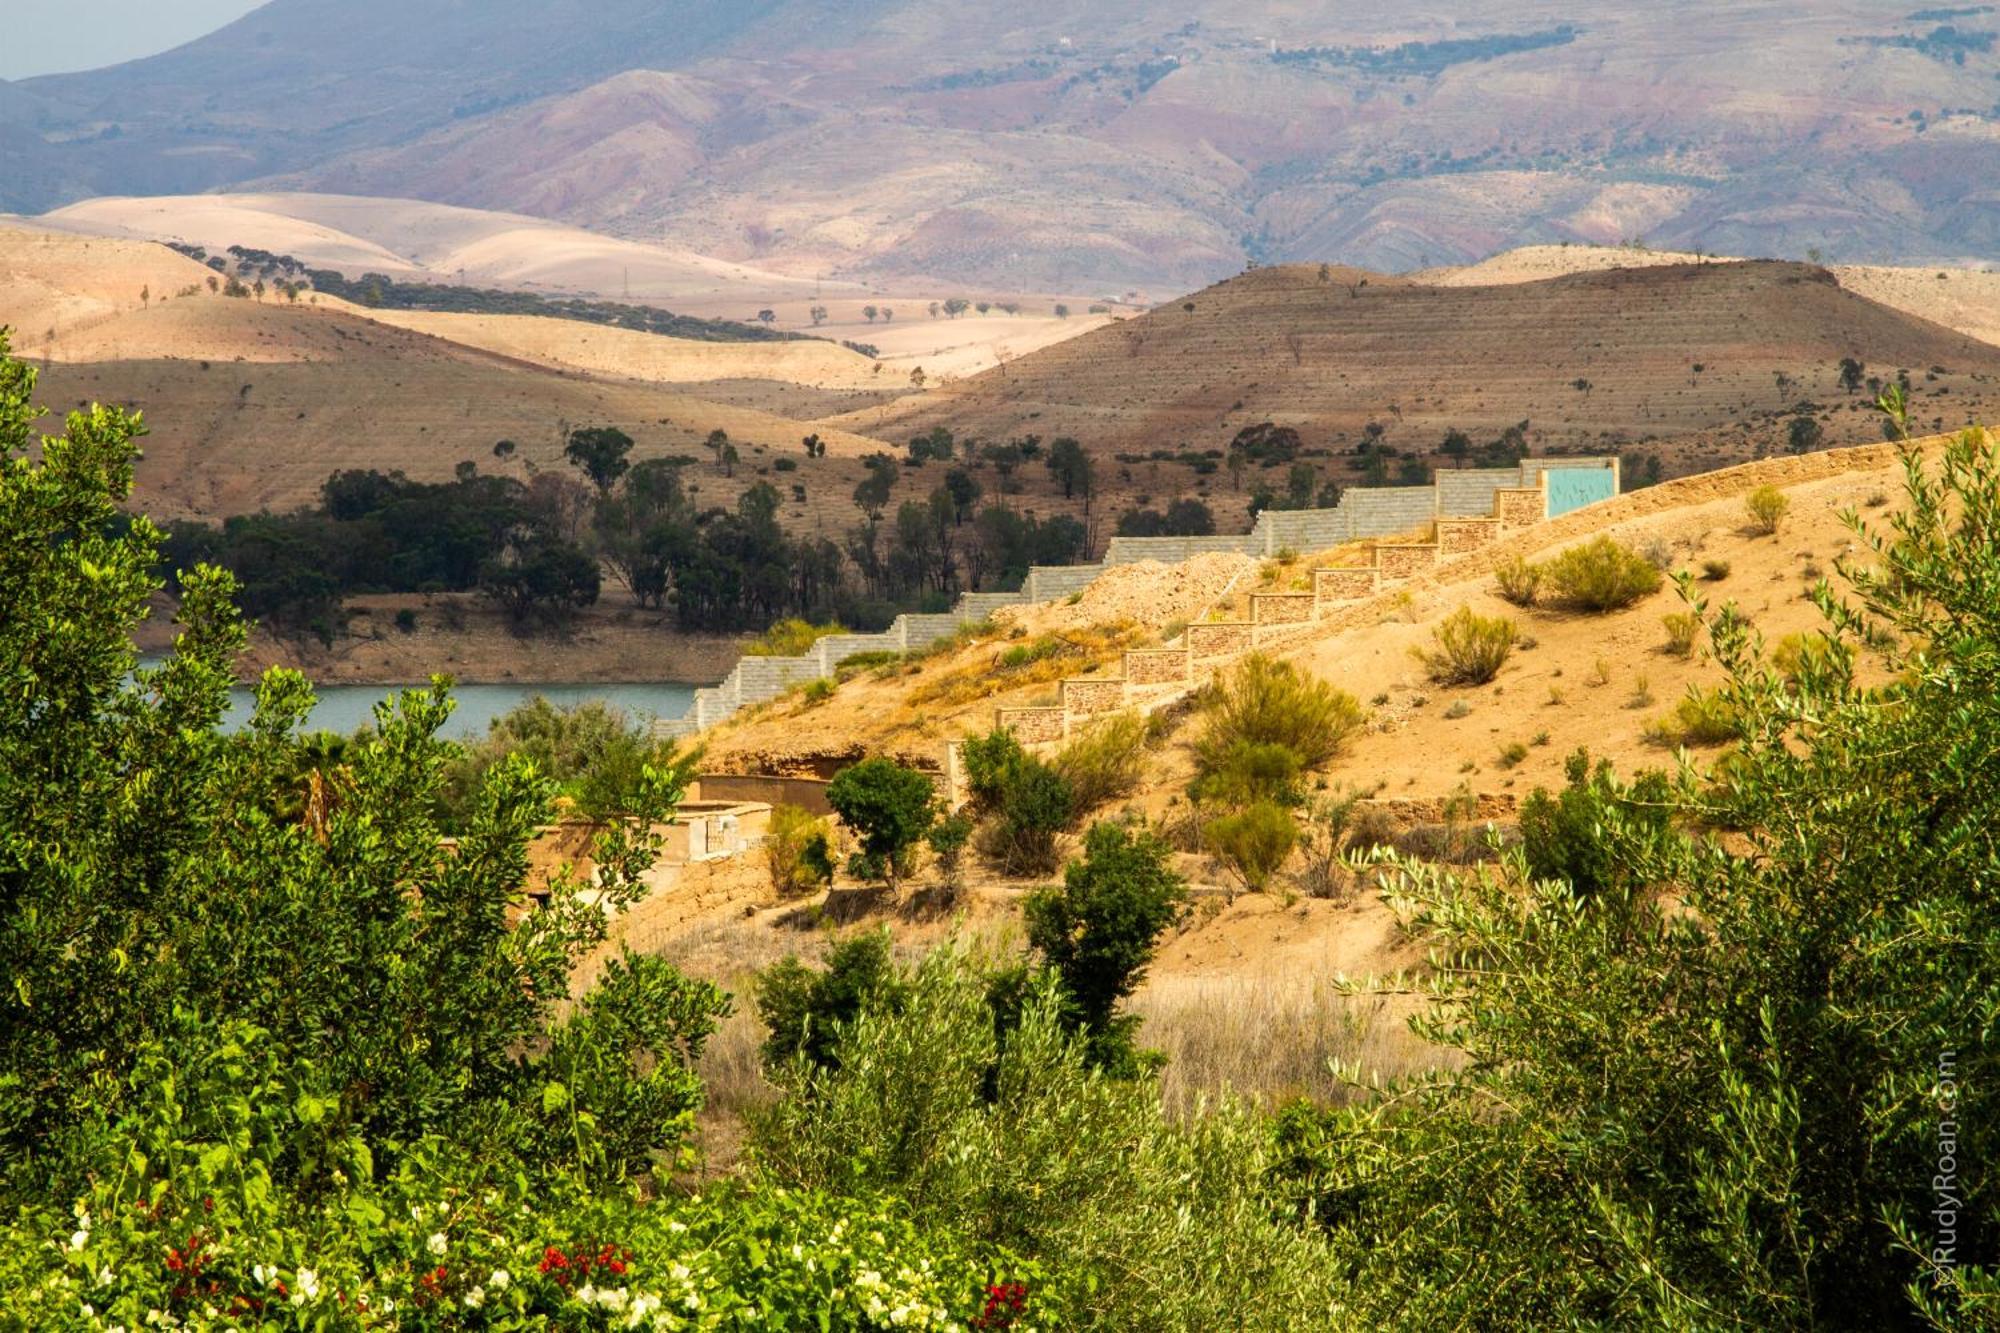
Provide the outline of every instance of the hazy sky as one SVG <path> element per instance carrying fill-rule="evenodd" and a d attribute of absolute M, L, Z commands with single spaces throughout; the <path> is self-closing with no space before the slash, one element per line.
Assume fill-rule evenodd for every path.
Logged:
<path fill-rule="evenodd" d="M 258 7 L 264 0 L 5 0 L 7 39 L 0 43 L 0 79 L 11 80 L 39 74 L 96 68 L 163 51 L 211 31 Z"/>

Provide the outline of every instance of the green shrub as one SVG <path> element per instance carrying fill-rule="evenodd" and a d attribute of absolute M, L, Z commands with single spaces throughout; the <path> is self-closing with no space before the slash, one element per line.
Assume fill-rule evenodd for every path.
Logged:
<path fill-rule="evenodd" d="M 414 632 L 418 627 L 418 618 L 416 612 L 411 608 L 405 607 L 397 610 L 394 617 L 394 623 L 398 631 L 406 634 Z"/>
<path fill-rule="evenodd" d="M 1735 709 L 1723 691 L 1690 687 L 1688 694 L 1678 702 L 1672 713 L 1648 726 L 1645 731 L 1646 738 L 1654 743 L 1673 746 L 1702 747 L 1721 745 L 1738 739 L 1742 725 Z"/>
<path fill-rule="evenodd" d="M 745 656 L 797 657 L 806 655 L 820 638 L 849 632 L 839 623 L 816 625 L 799 618 L 787 618 L 773 624 L 742 650 Z"/>
<path fill-rule="evenodd" d="M 877 756 L 841 770 L 826 788 L 827 801 L 859 840 L 859 849 L 850 857 L 849 872 L 862 879 L 885 879 L 892 889 L 910 870 L 910 852 L 934 821 L 937 796 L 930 777 Z"/>
<path fill-rule="evenodd" d="M 1661 572 L 1642 556 L 1602 534 L 1592 540 L 1566 550 L 1543 565 L 1546 580 L 1561 599 L 1589 611 L 1600 613 L 1625 607 L 1658 590 L 1662 581 Z"/>
<path fill-rule="evenodd" d="M 1756 532 L 1775 536 L 1790 506 L 1788 497 L 1774 486 L 1764 485 L 1750 492 L 1745 499 L 1745 509 Z"/>
<path fill-rule="evenodd" d="M 815 892 L 831 883 L 834 871 L 829 830 L 826 821 L 797 806 L 779 803 L 772 811 L 764 844 L 764 852 L 773 888 L 782 897 L 795 897 Z"/>
<path fill-rule="evenodd" d="M 840 672 L 860 671 L 899 664 L 904 660 L 904 653 L 892 650 L 872 650 L 849 655 L 839 660 L 835 669 Z"/>
<path fill-rule="evenodd" d="M 1236 812 L 1210 821 L 1203 830 L 1206 846 L 1253 892 L 1260 892 L 1290 856 L 1298 840 L 1298 831 L 1290 810 L 1270 801 L 1257 801 Z"/>
<path fill-rule="evenodd" d="M 762 1049 L 765 1065 L 775 1071 L 801 1057 L 819 1069 L 838 1069 L 842 1030 L 856 1019 L 866 1005 L 893 1006 L 901 996 L 901 981 L 893 964 L 891 935 L 886 929 L 857 934 L 830 945 L 824 968 L 812 969 L 792 955 L 766 969 L 757 979 L 756 1006 L 767 1033 Z"/>
<path fill-rule="evenodd" d="M 1069 787 L 1072 797 L 1072 821 L 1079 821 L 1106 804 L 1132 794 L 1140 785 L 1148 736 L 1146 720 L 1136 712 L 1126 712 L 1094 722 L 1057 754 L 1051 766 Z"/>
<path fill-rule="evenodd" d="M 671 775 L 684 787 L 693 778 L 697 754 L 679 754 L 671 743 L 657 742 L 619 710 L 595 701 L 559 707 L 538 694 L 491 722 L 486 737 L 463 745 L 445 762 L 434 805 L 442 821 L 453 830 L 468 827 L 476 817 L 480 790 L 512 756 L 524 756 L 582 813 L 596 820 L 631 813 L 642 802 L 648 766 Z"/>
<path fill-rule="evenodd" d="M 1239 808 L 1256 802 L 1272 802 L 1289 806 L 1302 801 L 1301 785 L 1302 767 L 1298 754 L 1287 745 L 1239 740 L 1213 759 L 1214 767 L 1198 776 L 1190 793 L 1200 803 Z"/>
<path fill-rule="evenodd" d="M 1062 883 L 1037 890 L 1024 905 L 1028 941 L 1061 980 L 1063 992 L 1074 1009 L 1076 1024 L 1089 1041 L 1092 1061 L 1102 1068 L 1132 1071 L 1138 1056 L 1131 1039 L 1137 1020 L 1117 1013 L 1118 1004 L 1138 986 L 1161 932 L 1178 917 L 1186 898 L 1185 882 L 1170 868 L 1170 849 L 1144 830 L 1101 821 L 1085 834 L 1082 859 L 1069 863 Z"/>
<path fill-rule="evenodd" d="M 1512 742 L 1502 747 L 1495 762 L 1503 769 L 1510 769 L 1516 767 L 1528 758 L 1528 746 L 1520 742 Z"/>
<path fill-rule="evenodd" d="M 1412 649 L 1426 667 L 1431 680 L 1445 685 L 1484 684 L 1493 680 L 1511 653 L 1518 635 L 1514 623 L 1505 617 L 1484 617 L 1463 606 L 1438 625 L 1433 632 L 1433 649 Z"/>
<path fill-rule="evenodd" d="M 1059 835 L 1074 822 L 1075 799 L 1067 783 L 1052 768 L 1029 756 L 1007 775 L 997 810 L 980 830 L 980 851 L 1010 876 L 1048 875 L 1060 865 Z"/>
<path fill-rule="evenodd" d="M 1718 582 L 1727 578 L 1732 571 L 1731 561 L 1718 559 L 1704 560 L 1702 567 L 1704 579 L 1711 582 Z"/>
<path fill-rule="evenodd" d="M 1702 628 L 1700 617 L 1688 612 L 1675 612 L 1663 616 L 1662 624 L 1667 636 L 1666 650 L 1674 656 L 1685 659 L 1692 657 Z"/>
<path fill-rule="evenodd" d="M 948 889 L 955 891 L 962 885 L 962 862 L 963 852 L 973 833 L 974 825 L 970 817 L 962 812 L 957 812 L 940 819 L 925 835 L 925 840 L 933 855 L 943 884 Z"/>
<path fill-rule="evenodd" d="M 1631 880 L 1620 869 L 1636 853 L 1635 841 L 1649 851 L 1668 833 L 1666 778 L 1656 773 L 1644 775 L 1629 789 L 1616 781 L 1607 762 L 1591 768 L 1588 751 L 1580 747 L 1565 760 L 1566 787 L 1556 795 L 1538 787 L 1522 805 L 1520 819 L 1523 853 L 1529 873 L 1541 880 L 1561 880 L 1580 897 L 1594 897 Z"/>
<path fill-rule="evenodd" d="M 837 685 L 834 680 L 822 677 L 809 681 L 800 692 L 800 697 L 805 707 L 809 708 L 816 707 L 831 700 L 837 692 Z"/>
<path fill-rule="evenodd" d="M 1038 972 L 1013 988 L 1012 1020 L 996 1024 L 993 976 L 960 949 L 939 949 L 916 967 L 900 1005 L 867 1008 L 845 1035 L 837 1071 L 798 1067 L 784 1075 L 787 1095 L 754 1127 L 753 1152 L 772 1178 L 820 1196 L 894 1197 L 922 1235 L 990 1237 L 1048 1273 L 1052 1310 L 1036 1327 L 1272 1333 L 1337 1326 L 1334 1246 L 1279 1214 L 1270 1135 L 1265 1119 L 1232 1100 L 1180 1123 L 1166 1115 L 1152 1080 L 1103 1077 L 1075 1030 L 1076 1008 L 1056 976 Z"/>
<path fill-rule="evenodd" d="M 1242 741 L 1258 745 L 1282 745 L 1295 752 L 1303 769 L 1313 769 L 1335 757 L 1366 720 L 1361 705 L 1350 695 L 1299 671 L 1293 664 L 1252 653 L 1218 683 L 1203 707 L 1203 729 L 1194 746 L 1197 768 L 1206 775 L 1223 769 Z"/>
<path fill-rule="evenodd" d="M 1846 655 L 1830 637 L 1820 631 L 1787 634 L 1771 652 L 1771 663 L 1789 687 L 1796 688 L 1808 674 L 1827 676 L 1831 673 L 1846 677 Z"/>
<path fill-rule="evenodd" d="M 1517 606 L 1530 607 L 1535 603 L 1543 575 L 1542 567 L 1533 565 L 1516 555 L 1501 563 L 1495 570 L 1497 588 L 1503 599 Z"/>

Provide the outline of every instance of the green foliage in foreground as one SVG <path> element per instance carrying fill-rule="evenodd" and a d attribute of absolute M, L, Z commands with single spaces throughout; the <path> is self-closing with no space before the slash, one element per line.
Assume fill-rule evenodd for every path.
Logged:
<path fill-rule="evenodd" d="M 1995 1057 L 2000 984 L 2000 676 L 2000 458 L 1981 435 L 1950 443 L 1935 471 L 1908 455 L 1908 508 L 1883 532 L 1855 520 L 1866 561 L 1843 568 L 1855 600 L 1818 592 L 1828 632 L 1819 663 L 1789 680 L 1770 668 L 1741 617 L 1720 614 L 1708 623 L 1740 743 L 1709 775 L 1688 766 L 1646 795 L 1581 773 L 1543 821 L 1566 847 L 1560 879 L 1534 879 L 1521 858 L 1475 876 L 1405 865 L 1398 903 L 1444 965 L 1416 985 L 1439 1005 L 1424 1031 L 1464 1053 L 1464 1064 L 1371 1107 L 1287 1119 L 1287 1145 L 1301 1208 L 1360 1255 L 1347 1276 L 1365 1322 L 1402 1327 L 1964 1328 L 2000 1326 L 2000 1060 Z M 1848 666 L 1863 644 L 1880 644 L 1891 685 L 1862 689 Z"/>
<path fill-rule="evenodd" d="M 804 977 L 796 1043 L 773 1051 L 779 1096 L 752 1126 L 752 1157 L 733 1181 L 697 1194 L 675 1174 L 701 1094 L 695 1063 L 729 1000 L 657 959 L 604 956 L 610 915 L 637 897 L 676 775 L 642 764 L 630 813 L 600 840 L 594 902 L 559 878 L 545 907 L 522 900 L 528 836 L 550 811 L 555 785 L 529 756 L 506 756 L 471 787 L 467 821 L 447 843 L 433 814 L 454 748 L 435 740 L 450 704 L 443 686 L 409 692 L 333 762 L 300 728 L 311 693 L 293 673 L 268 673 L 248 731 L 218 728 L 242 632 L 225 575 L 189 570 L 178 651 L 141 674 L 128 636 L 153 591 L 158 531 L 115 512 L 129 491 L 137 421 L 111 410 L 80 413 L 30 457 L 32 372 L 0 354 L 0 965 L 0 1328 L 513 1329 L 658 1328 L 1256 1330 L 1495 1328 L 1990 1328 L 2000 1324 L 2000 1060 L 2000 545 L 2000 459 L 1980 435 L 1954 441 L 1933 471 L 1912 454 L 1905 503 L 1882 532 L 1862 527 L 1850 603 L 1819 589 L 1827 634 L 1774 670 L 1745 622 L 1681 591 L 1708 629 L 1737 743 L 1714 767 L 1627 785 L 1580 772 L 1515 856 L 1472 873 L 1398 862 L 1393 900 L 1433 948 L 1424 1032 L 1456 1053 L 1439 1071 L 1338 1108 L 1293 1107 L 1276 1120 L 1226 1099 L 1175 1120 L 1144 1073 L 1104 1066 L 1088 1015 L 1118 1012 L 1178 887 L 1150 841 L 1120 828 L 1094 831 L 1053 907 L 1030 913 L 1044 968 L 942 947 L 908 970 L 877 956 L 835 990 Z M 586 954 L 598 983 L 569 997 Z"/>
<path fill-rule="evenodd" d="M 406 693 L 330 766 L 299 728 L 312 694 L 295 672 L 268 672 L 247 731 L 219 730 L 243 633 L 228 577 L 208 568 L 184 574 L 183 633 L 163 665 L 139 673 L 129 636 L 153 590 L 159 532 L 144 520 L 114 521 L 130 487 L 137 419 L 106 409 L 71 416 L 64 435 L 27 455 L 33 372 L 0 354 L 0 959 L 10 984 L 0 994 L 0 1328 L 327 1328 L 964 1327 L 986 1308 L 988 1284 L 1027 1283 L 1027 1328 L 1065 1322 L 1037 1267 L 962 1231 L 918 1232 L 901 1202 L 783 1191 L 761 1176 L 697 1199 L 670 1187 L 702 1091 L 692 1069 L 728 998 L 653 957 L 608 957 L 593 990 L 567 1003 L 576 963 L 605 946 L 609 917 L 638 896 L 657 847 L 650 827 L 679 797 L 676 771 L 640 764 L 629 813 L 599 838 L 592 898 L 561 876 L 541 907 L 523 900 L 528 838 L 549 815 L 555 786 L 526 754 L 498 757 L 470 787 L 466 820 L 448 844 L 433 814 L 455 748 L 435 739 L 451 708 L 443 685 Z"/>

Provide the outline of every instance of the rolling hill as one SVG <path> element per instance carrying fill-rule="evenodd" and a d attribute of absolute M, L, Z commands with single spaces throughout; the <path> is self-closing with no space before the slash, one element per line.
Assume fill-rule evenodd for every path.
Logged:
<path fill-rule="evenodd" d="M 1794 8 L 1617 2 L 1579 13 L 1528 14 L 1504 2 L 1274 7 L 1249 0 L 1043 4 L 1024 11 L 909 0 L 757 0 L 734 6 L 607 0 L 486 3 L 279 0 L 185 48 L 113 69 L 29 80 L 0 90 L 0 207 L 36 212 L 94 195 L 275 188 L 404 197 L 545 217 L 798 277 L 932 280 L 1048 292 L 1194 287 L 1256 262 L 1335 258 L 1384 270 L 1464 262 L 1522 242 L 1626 240 L 1715 252 L 1797 255 L 1814 246 L 1845 262 L 1944 262 L 1992 253 L 2000 231 L 2000 197 L 1984 187 L 1995 161 L 1996 24 L 1984 10 L 1899 14 L 1854 0 Z"/>
<path fill-rule="evenodd" d="M 1354 270 L 1290 266 L 1261 269 L 955 385 L 840 418 L 846 427 L 884 436 L 941 425 L 984 437 L 1069 434 L 1104 452 L 1222 448 L 1242 426 L 1267 421 L 1296 427 L 1308 447 L 1350 449 L 1373 422 L 1393 445 L 1428 453 L 1450 428 L 1488 436 L 1525 419 L 1537 449 L 1680 441 L 1679 471 L 1694 470 L 1775 446 L 1801 401 L 1823 420 L 1826 444 L 1878 438 L 1878 422 L 1837 381 L 1841 358 L 1858 357 L 1878 376 L 1911 371 L 1918 415 L 1957 425 L 2000 402 L 2000 349 L 1845 291 L 1825 269 L 1776 261 L 1602 269 L 1529 282 L 1448 287 Z"/>

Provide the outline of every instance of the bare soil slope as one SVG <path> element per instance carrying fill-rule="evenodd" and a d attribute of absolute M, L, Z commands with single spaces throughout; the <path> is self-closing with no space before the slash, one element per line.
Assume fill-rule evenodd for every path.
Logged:
<path fill-rule="evenodd" d="M 1257 270 L 1122 323 L 1022 358 L 1009 366 L 886 409 L 899 429 L 940 424 L 983 436 L 1071 434 L 1102 450 L 1221 447 L 1244 425 L 1267 420 L 1298 427 L 1308 446 L 1348 446 L 1371 421 L 1386 427 L 1389 442 L 1428 453 L 1450 427 L 1486 436 L 1526 419 L 1537 445 L 1581 447 L 1732 431 L 1748 457 L 1750 429 L 1763 422 L 1765 446 L 1775 442 L 1771 416 L 1807 400 L 1824 408 L 1856 406 L 1836 382 L 1840 358 L 1856 355 L 1883 374 L 1908 368 L 1920 379 L 1918 412 L 1958 424 L 2000 392 L 2000 351 L 1847 291 L 1824 268 L 1764 261 L 1613 269 L 1529 282 L 1459 288 L 1305 265 Z M 1825 412 L 1827 444 L 1879 437 L 1872 414 Z"/>
<path fill-rule="evenodd" d="M 1844 288 L 1874 301 L 1986 342 L 2000 345 L 2000 273 L 1953 265 L 1924 267 L 1835 264 L 1830 269 Z M 1704 262 L 1735 262 L 1725 258 L 1643 249 L 1631 246 L 1547 245 L 1516 248 L 1471 265 L 1420 271 L 1406 275 L 1414 280 L 1441 286 L 1478 286 L 1535 281 L 1574 273 Z"/>

